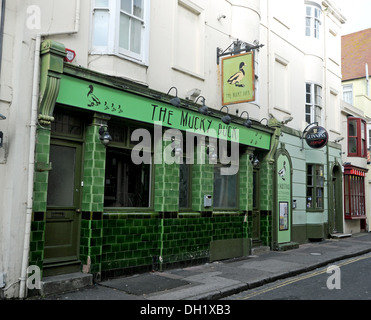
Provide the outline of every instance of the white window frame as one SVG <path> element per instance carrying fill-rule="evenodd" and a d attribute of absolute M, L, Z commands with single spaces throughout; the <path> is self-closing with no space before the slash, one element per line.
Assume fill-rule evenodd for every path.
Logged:
<path fill-rule="evenodd" d="M 346 84 L 348 85 L 343 85 L 343 101 L 351 105 L 353 105 L 353 85 L 351 84 Z M 351 100 L 350 102 L 345 99 L 345 93 L 350 93 L 351 95 Z"/>
<path fill-rule="evenodd" d="M 323 91 L 322 86 L 319 85 L 314 83 L 306 82 L 305 87 L 305 121 L 309 124 L 317 122 L 320 126 L 322 123 L 322 101 Z M 319 88 L 321 89 L 320 95 L 319 95 L 315 93 L 319 92 L 314 89 Z M 311 100 L 309 103 L 307 100 L 307 95 L 310 94 Z M 310 85 L 310 92 L 307 91 L 307 86 Z M 307 116 L 310 115 L 310 122 L 307 121 Z M 307 112 L 307 107 L 310 107 L 310 113 Z M 317 97 L 319 97 L 320 98 L 319 103 Z"/>
<path fill-rule="evenodd" d="M 312 5 L 308 3 L 305 6 L 305 18 L 306 16 L 305 23 L 305 32 L 306 36 L 311 37 L 318 39 L 320 38 L 320 27 L 322 24 L 322 9 L 316 5 Z M 308 12 L 308 8 L 312 9 L 310 15 L 308 15 L 307 10 Z M 308 18 L 310 22 L 310 24 L 308 27 L 307 22 Z M 316 16 L 316 13 L 318 13 L 318 16 Z M 308 33 L 309 30 L 309 35 Z"/>
<path fill-rule="evenodd" d="M 107 8 L 95 7 L 95 0 L 91 0 L 92 9 L 91 40 L 91 47 L 90 54 L 109 55 L 115 55 L 141 64 L 148 65 L 149 61 L 149 43 L 150 21 L 150 0 L 143 0 L 143 20 L 137 19 L 142 21 L 141 44 L 141 53 L 139 54 L 119 47 L 120 13 L 121 11 L 120 0 L 108 0 L 109 5 Z M 94 15 L 96 10 L 107 10 L 109 14 L 108 37 L 107 46 L 95 46 L 93 42 L 94 40 Z"/>

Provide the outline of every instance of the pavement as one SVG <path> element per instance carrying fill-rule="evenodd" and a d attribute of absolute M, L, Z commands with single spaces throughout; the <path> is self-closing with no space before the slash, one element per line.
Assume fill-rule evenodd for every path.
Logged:
<path fill-rule="evenodd" d="M 264 285 L 276 281 L 314 270 L 339 261 L 371 252 L 371 233 L 359 233 L 350 236 L 323 240 L 318 242 L 312 242 L 301 245 L 296 249 L 281 252 L 272 251 L 259 255 L 255 255 L 236 259 L 232 259 L 195 266 L 150 273 L 141 274 L 99 282 L 93 285 L 78 290 L 41 297 L 32 297 L 28 299 L 49 300 L 136 300 L 142 301 L 185 300 L 215 300 Z"/>

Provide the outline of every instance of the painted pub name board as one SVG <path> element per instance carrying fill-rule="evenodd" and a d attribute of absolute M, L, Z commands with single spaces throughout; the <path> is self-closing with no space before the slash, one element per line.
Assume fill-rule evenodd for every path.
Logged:
<path fill-rule="evenodd" d="M 246 128 L 239 124 L 234 124 L 226 125 L 220 119 L 201 114 L 192 110 L 181 108 L 176 108 L 170 104 L 157 101 L 152 99 L 99 84 L 91 82 L 64 74 L 62 77 L 60 87 L 57 103 L 111 115 L 152 124 L 160 124 L 166 127 L 172 128 L 221 139 L 232 141 L 266 150 L 270 150 L 271 138 L 271 134 L 251 128 Z"/>

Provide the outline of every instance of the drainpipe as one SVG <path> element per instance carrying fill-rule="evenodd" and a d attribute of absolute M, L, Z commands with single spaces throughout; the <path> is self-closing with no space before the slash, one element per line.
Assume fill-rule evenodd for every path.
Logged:
<path fill-rule="evenodd" d="M 0 30 L 0 76 L 1 74 L 2 54 L 3 52 L 3 44 L 4 28 L 5 16 L 5 12 L 6 0 L 2 0 L 1 9 L 1 13 Z"/>
<path fill-rule="evenodd" d="M 76 6 L 75 25 L 73 30 L 69 31 L 53 33 L 40 33 L 36 35 L 35 43 L 34 66 L 33 78 L 32 99 L 31 113 L 30 136 L 29 165 L 28 163 L 28 184 L 27 199 L 26 220 L 25 231 L 24 246 L 22 262 L 19 293 L 19 298 L 24 299 L 27 295 L 26 280 L 27 282 L 27 271 L 29 258 L 31 226 L 32 218 L 33 196 L 34 175 L 35 159 L 36 135 L 36 130 L 38 115 L 39 89 L 40 73 L 40 50 L 42 37 L 61 35 L 70 35 L 78 33 L 80 24 L 80 9 L 81 7 L 80 0 L 76 0 Z M 5 0 L 3 0 L 4 4 Z"/>

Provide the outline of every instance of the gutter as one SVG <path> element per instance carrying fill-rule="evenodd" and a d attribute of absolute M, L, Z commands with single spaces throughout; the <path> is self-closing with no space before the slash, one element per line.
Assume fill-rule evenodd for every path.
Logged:
<path fill-rule="evenodd" d="M 36 35 L 35 43 L 34 64 L 32 96 L 30 133 L 30 144 L 28 170 L 28 182 L 26 219 L 23 256 L 22 261 L 19 294 L 19 298 L 23 299 L 27 297 L 27 289 L 26 285 L 28 264 L 29 260 L 31 224 L 32 220 L 33 196 L 34 176 L 35 158 L 36 138 L 36 129 L 38 122 L 39 83 L 40 81 L 40 54 L 41 40 L 43 37 L 60 35 L 70 35 L 79 33 L 80 21 L 80 16 L 81 0 L 76 0 L 76 4 L 75 25 L 73 31 L 68 31 L 52 33 L 40 33 Z M 4 4 L 5 0 L 3 0 Z"/>

